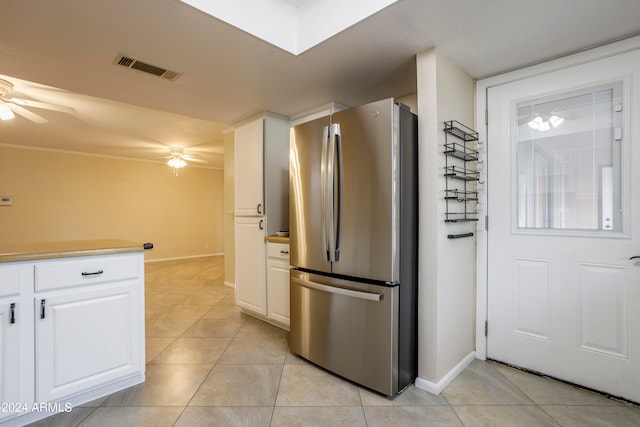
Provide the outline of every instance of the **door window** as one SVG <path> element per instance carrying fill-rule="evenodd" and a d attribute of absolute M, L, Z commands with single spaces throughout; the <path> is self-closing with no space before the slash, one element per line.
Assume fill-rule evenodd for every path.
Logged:
<path fill-rule="evenodd" d="M 562 94 L 521 101 L 515 105 L 517 122 L 516 135 L 515 201 L 517 206 L 516 220 L 517 230 L 550 230 L 559 231 L 572 230 L 601 233 L 622 232 L 622 178 L 621 173 L 622 109 L 622 81 Z"/>

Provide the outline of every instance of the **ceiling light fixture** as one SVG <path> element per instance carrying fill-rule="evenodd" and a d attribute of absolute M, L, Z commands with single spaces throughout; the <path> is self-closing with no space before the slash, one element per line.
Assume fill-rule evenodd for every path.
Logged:
<path fill-rule="evenodd" d="M 8 105 L 0 101 L 0 120 L 10 120 L 16 117 L 15 116 L 15 115 Z"/>
<path fill-rule="evenodd" d="M 185 167 L 186 165 L 186 161 L 179 157 L 173 157 L 166 163 L 170 166 L 175 169 L 179 169 Z"/>
<path fill-rule="evenodd" d="M 533 129 L 544 132 L 559 126 L 564 122 L 564 118 L 560 117 L 556 115 L 552 115 L 545 121 L 541 116 L 537 116 L 532 120 L 528 122 L 528 126 Z"/>

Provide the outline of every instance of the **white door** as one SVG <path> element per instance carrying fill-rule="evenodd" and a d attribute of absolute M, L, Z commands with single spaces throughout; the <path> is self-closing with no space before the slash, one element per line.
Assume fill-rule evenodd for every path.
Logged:
<path fill-rule="evenodd" d="M 489 358 L 537 371 L 640 403 L 640 259 L 629 259 L 640 254 L 640 86 L 640 51 L 636 51 L 543 74 L 490 88 L 487 96 L 489 119 L 487 139 L 488 279 L 488 325 L 487 354 Z"/>

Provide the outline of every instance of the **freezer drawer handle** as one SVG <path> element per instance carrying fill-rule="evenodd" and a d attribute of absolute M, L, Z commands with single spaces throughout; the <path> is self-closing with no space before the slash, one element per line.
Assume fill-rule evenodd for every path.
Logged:
<path fill-rule="evenodd" d="M 383 294 L 372 293 L 330 286 L 317 283 L 298 278 L 292 278 L 292 281 L 304 287 L 317 290 L 351 297 L 373 301 L 381 301 L 383 298 Z"/>

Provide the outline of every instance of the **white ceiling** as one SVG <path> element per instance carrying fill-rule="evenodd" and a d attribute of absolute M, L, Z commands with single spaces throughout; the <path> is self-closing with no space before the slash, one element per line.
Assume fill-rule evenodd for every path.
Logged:
<path fill-rule="evenodd" d="M 0 27 L 0 76 L 16 84 L 13 96 L 71 106 L 77 113 L 37 110 L 49 123 L 35 124 L 21 118 L 0 123 L 0 144 L 42 147 L 152 160 L 167 154 L 171 145 L 184 146 L 206 159 L 209 166 L 222 167 L 222 132 L 236 122 L 266 110 L 290 116 L 333 101 L 346 105 L 355 105 L 390 96 L 402 96 L 416 91 L 415 54 L 434 46 L 477 79 L 564 55 L 640 33 L 640 0 L 537 0 L 401 0 L 297 56 L 176 0 L 113 0 L 100 2 L 81 0 L 3 0 L 2 7 L 3 23 Z M 111 64 L 119 51 L 184 74 L 178 80 L 171 81 Z M 298 7 L 302 1 L 286 0 Z"/>

